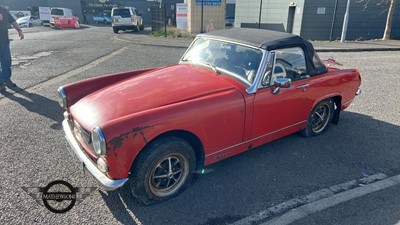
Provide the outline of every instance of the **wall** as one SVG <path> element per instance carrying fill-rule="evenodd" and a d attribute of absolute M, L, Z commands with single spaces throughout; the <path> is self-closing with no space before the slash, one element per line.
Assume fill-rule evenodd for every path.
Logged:
<path fill-rule="evenodd" d="M 203 5 L 203 32 L 207 32 L 209 31 L 216 30 L 225 29 L 226 2 L 226 0 L 221 0 L 221 6 L 211 6 Z M 201 5 L 196 5 L 195 0 L 188 0 L 188 28 L 189 32 L 194 33 L 201 33 Z"/>
<path fill-rule="evenodd" d="M 0 0 L 0 4 L 4 6 L 8 6 L 8 10 L 26 10 L 30 7 L 47 6 L 48 2 L 47 0 L 7 0 Z"/>
<path fill-rule="evenodd" d="M 287 31 L 287 25 L 289 6 L 292 2 L 296 5 L 296 10 L 294 19 L 293 34 L 300 34 L 302 17 L 304 5 L 303 0 L 262 0 L 261 15 L 261 28 L 265 27 L 264 28 L 282 31 Z M 235 27 L 243 27 L 242 24 L 251 27 L 258 27 L 260 11 L 260 6 L 261 0 L 236 0 L 236 6 Z"/>
<path fill-rule="evenodd" d="M 399 0 L 397 0 L 397 4 L 395 5 L 395 9 L 393 17 L 392 25 L 391 38 L 394 39 L 399 39 L 400 41 L 400 4 Z"/>
<path fill-rule="evenodd" d="M 382 38 L 386 21 L 387 14 L 387 10 L 389 6 L 388 1 L 376 0 L 372 0 L 366 7 L 366 1 L 355 0 L 351 0 L 350 7 L 348 28 L 346 38 L 346 40 L 361 40 Z M 303 15 L 302 27 L 301 32 L 301 36 L 307 39 L 318 40 L 329 40 L 331 31 L 335 5 L 335 0 L 330 1 L 320 0 L 306 0 Z M 332 39 L 335 40 L 341 37 L 344 16 L 346 9 L 347 0 L 338 0 L 338 5 L 334 23 Z M 325 14 L 317 14 L 318 8 L 325 8 Z"/>
<path fill-rule="evenodd" d="M 228 4 L 227 2 L 226 7 L 226 16 L 235 17 L 235 4 Z"/>

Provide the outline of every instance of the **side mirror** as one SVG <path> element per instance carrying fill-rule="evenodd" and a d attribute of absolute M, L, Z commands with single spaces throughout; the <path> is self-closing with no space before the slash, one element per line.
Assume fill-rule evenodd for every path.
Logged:
<path fill-rule="evenodd" d="M 278 94 L 279 93 L 281 88 L 289 88 L 291 85 L 291 79 L 287 78 L 281 78 L 277 77 L 279 78 L 275 78 L 274 82 L 274 86 L 275 88 L 272 93 L 274 94 Z"/>
<path fill-rule="evenodd" d="M 279 77 L 274 80 L 274 85 L 275 87 L 284 88 L 289 88 L 291 85 L 291 79 L 287 78 L 283 78 Z"/>

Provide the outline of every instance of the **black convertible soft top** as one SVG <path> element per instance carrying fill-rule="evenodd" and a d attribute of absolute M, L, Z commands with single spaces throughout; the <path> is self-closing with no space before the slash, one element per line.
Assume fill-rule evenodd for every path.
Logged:
<path fill-rule="evenodd" d="M 299 36 L 287 33 L 275 31 L 262 29 L 240 28 L 233 28 L 229 29 L 219 30 L 201 34 L 198 35 L 198 37 L 210 38 L 220 39 L 235 42 L 252 46 L 264 49 L 269 51 L 271 50 L 284 48 L 293 47 L 297 46 L 303 48 L 308 62 L 308 71 L 310 75 L 315 75 L 327 72 L 327 69 L 320 61 L 312 45 L 309 41 L 305 40 Z"/>

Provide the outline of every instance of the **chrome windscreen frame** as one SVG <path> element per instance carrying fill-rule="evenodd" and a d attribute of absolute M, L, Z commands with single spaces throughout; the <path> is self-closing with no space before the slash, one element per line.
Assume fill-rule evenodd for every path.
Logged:
<path fill-rule="evenodd" d="M 258 49 L 261 50 L 263 52 L 263 56 L 261 60 L 261 61 L 256 77 L 254 81 L 250 86 L 250 87 L 246 89 L 246 92 L 249 94 L 255 94 L 257 91 L 261 83 L 263 77 L 266 71 L 268 60 L 269 62 L 269 56 L 268 51 L 267 51 L 263 49 Z"/>
<path fill-rule="evenodd" d="M 263 75 L 268 61 L 268 53 L 269 52 L 264 49 L 249 45 L 237 42 L 230 41 L 222 39 L 214 38 L 208 38 L 206 39 L 220 41 L 239 45 L 244 46 L 261 51 L 263 56 L 262 57 L 259 67 L 257 71 L 256 77 L 253 83 L 251 83 L 247 80 L 240 76 L 233 73 L 220 68 L 219 69 L 223 71 L 230 76 L 231 76 L 243 82 L 248 86 L 249 86 L 246 90 L 247 94 L 252 94 L 256 93 L 257 90 L 261 81 Z M 198 39 L 203 38 L 204 40 L 204 37 L 198 37 L 194 39 L 180 59 L 178 63 L 187 63 L 183 61 L 184 57 L 191 48 L 196 41 Z"/>

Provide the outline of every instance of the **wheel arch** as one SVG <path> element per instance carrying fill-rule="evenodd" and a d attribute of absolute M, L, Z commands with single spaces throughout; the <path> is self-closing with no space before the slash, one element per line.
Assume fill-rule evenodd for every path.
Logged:
<path fill-rule="evenodd" d="M 335 105 L 334 106 L 334 113 L 332 123 L 334 124 L 338 124 L 340 112 L 341 110 L 342 100 L 342 96 L 339 94 L 332 94 L 334 95 L 325 96 L 318 99 L 314 102 L 312 108 L 310 109 L 314 109 L 315 106 L 322 101 L 329 99 L 332 99 Z"/>
<path fill-rule="evenodd" d="M 181 139 L 187 142 L 194 150 L 196 158 L 196 171 L 201 170 L 204 165 L 204 157 L 205 159 L 204 149 L 203 145 L 201 141 L 196 135 L 191 132 L 184 130 L 172 130 L 174 131 L 170 131 L 160 134 L 147 143 L 146 144 L 138 154 L 132 163 L 131 167 L 131 169 L 140 154 L 152 143 L 162 138 L 172 137 L 176 137 Z"/>

